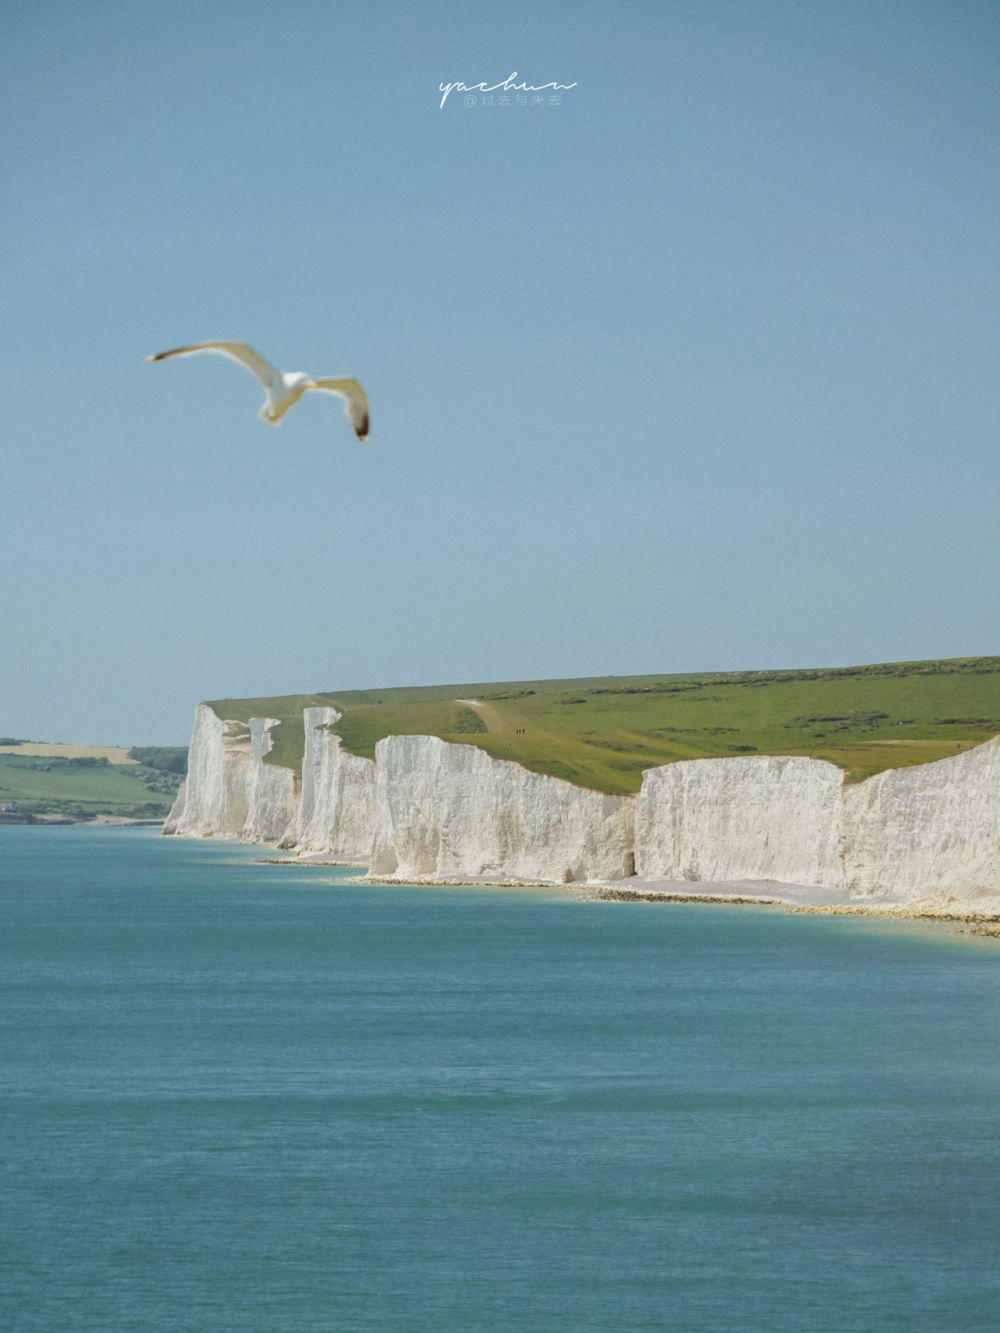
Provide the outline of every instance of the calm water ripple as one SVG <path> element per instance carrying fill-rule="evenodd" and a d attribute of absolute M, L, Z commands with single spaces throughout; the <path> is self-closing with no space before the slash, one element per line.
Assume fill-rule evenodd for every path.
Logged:
<path fill-rule="evenodd" d="M 351 871 L 254 865 L 255 849 L 161 839 L 147 830 L 0 828 L 2 1169 L 0 1200 L 0 1325 L 20 1333 L 179 1331 L 186 1333 L 592 1333 L 976 1333 L 997 1328 L 997 950 L 916 928 L 743 909 L 572 902 L 558 892 L 347 885 Z"/>

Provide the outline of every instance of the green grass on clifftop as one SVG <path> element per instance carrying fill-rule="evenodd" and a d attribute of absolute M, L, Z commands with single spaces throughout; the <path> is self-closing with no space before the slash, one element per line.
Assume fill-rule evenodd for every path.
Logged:
<path fill-rule="evenodd" d="M 391 734 L 433 734 L 451 742 L 475 744 L 497 758 L 514 760 L 532 770 L 606 792 L 637 792 L 644 769 L 684 759 L 752 754 L 805 755 L 838 764 L 856 781 L 886 769 L 936 760 L 975 746 L 1000 732 L 1000 658 L 979 658 L 884 664 L 847 668 L 507 682 L 328 693 L 211 702 L 218 716 L 246 722 L 253 716 L 271 716 L 283 724 L 271 730 L 276 745 L 267 760 L 299 769 L 303 752 L 302 709 L 331 704 L 344 714 L 335 728 L 349 751 L 372 758 L 377 741 Z"/>

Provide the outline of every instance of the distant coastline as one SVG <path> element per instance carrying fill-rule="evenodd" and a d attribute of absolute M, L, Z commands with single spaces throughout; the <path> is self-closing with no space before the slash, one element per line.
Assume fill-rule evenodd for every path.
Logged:
<path fill-rule="evenodd" d="M 162 824 L 187 770 L 187 747 L 146 747 L 96 746 L 17 740 L 4 736 L 0 745 L 0 824 Z"/>
<path fill-rule="evenodd" d="M 66 826 L 90 825 L 102 827 L 124 827 L 129 826 L 162 827 L 165 821 L 163 818 L 150 819 L 108 815 L 80 816 L 70 816 L 55 814 L 35 814 L 29 811 L 21 812 L 0 811 L 0 826 L 9 825 Z"/>

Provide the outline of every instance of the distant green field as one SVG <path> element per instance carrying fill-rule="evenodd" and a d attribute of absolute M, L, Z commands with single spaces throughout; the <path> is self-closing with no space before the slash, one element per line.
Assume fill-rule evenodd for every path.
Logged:
<path fill-rule="evenodd" d="M 218 716 L 246 722 L 253 716 L 274 716 L 284 724 L 271 731 L 276 745 L 267 760 L 299 769 L 303 752 L 302 708 L 332 704 L 344 714 L 335 729 L 350 752 L 373 758 L 376 741 L 392 734 L 431 734 L 452 742 L 474 744 L 498 758 L 513 759 L 530 769 L 605 792 L 637 792 L 644 769 L 684 759 L 754 754 L 806 755 L 831 761 L 856 781 L 883 770 L 936 760 L 975 746 L 1000 731 L 1000 658 L 975 658 L 798 671 L 772 671 L 486 683 L 212 701 Z"/>
<path fill-rule="evenodd" d="M 100 814 L 152 819 L 164 817 L 168 812 L 180 780 L 180 775 L 168 774 L 137 764 L 124 765 L 2 754 L 0 758 L 0 804 L 14 803 L 19 813 L 54 814 L 84 819 Z"/>

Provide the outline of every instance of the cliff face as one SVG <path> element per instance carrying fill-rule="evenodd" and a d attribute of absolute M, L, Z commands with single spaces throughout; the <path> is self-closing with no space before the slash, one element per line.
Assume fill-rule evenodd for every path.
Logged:
<path fill-rule="evenodd" d="M 220 720 L 208 705 L 200 704 L 196 710 L 188 761 L 188 773 L 164 827 L 164 833 L 190 837 L 236 837 L 241 834 L 249 812 L 248 793 L 252 751 L 246 729 L 241 724 Z"/>
<path fill-rule="evenodd" d="M 264 757 L 273 749 L 273 740 L 270 734 L 271 727 L 282 724 L 275 718 L 252 718 L 249 723 L 251 762 L 247 782 L 247 816 L 239 836 L 249 841 L 267 843 L 277 841 L 284 833 L 295 816 L 298 807 L 301 784 L 296 775 L 286 767 L 264 764 Z"/>
<path fill-rule="evenodd" d="M 376 745 L 377 805 L 371 867 L 373 874 L 454 878 L 464 875 L 554 879 L 560 881 L 618 878 L 632 873 L 634 797 L 611 796 L 585 790 L 560 780 L 532 773 L 516 763 L 496 760 L 474 746 L 449 744 L 428 736 L 392 736 Z"/>
<path fill-rule="evenodd" d="M 636 872 L 647 878 L 701 881 L 768 880 L 806 885 L 834 885 L 841 881 L 838 833 L 843 772 L 833 765 L 807 758 L 762 756 L 684 761 L 645 772 L 640 792 L 636 834 Z"/>
<path fill-rule="evenodd" d="M 755 757 L 681 762 L 644 773 L 636 826 L 636 871 L 646 878 L 719 881 L 763 880 L 846 889 L 855 897 L 882 896 L 903 904 L 921 901 L 941 905 L 953 900 L 968 904 L 996 895 L 1000 865 L 996 804 L 1000 780 L 1000 737 L 972 750 L 937 762 L 882 773 L 859 784 L 845 784 L 843 772 L 822 761 L 793 757 Z"/>
<path fill-rule="evenodd" d="M 273 746 L 270 731 L 275 719 L 251 719 L 249 726 L 219 720 L 211 708 L 200 704 L 196 714 L 187 777 L 163 830 L 170 835 L 239 838 L 371 865 L 373 873 L 405 877 L 483 875 L 570 880 L 616 878 L 632 873 L 635 797 L 606 796 L 496 760 L 472 746 L 447 744 L 433 737 L 391 737 L 378 744 L 376 762 L 346 753 L 331 727 L 341 715 L 334 708 L 309 708 L 304 712 L 305 746 L 301 783 L 290 770 L 262 762 Z"/>
<path fill-rule="evenodd" d="M 263 758 L 274 747 L 269 728 L 277 724 L 274 718 L 251 719 L 249 725 L 219 719 L 211 708 L 201 703 L 196 711 L 188 762 L 188 773 L 164 827 L 164 833 L 190 837 L 244 838 L 250 841 L 271 842 L 283 835 L 298 805 L 298 778 L 287 768 L 264 764 Z"/>
<path fill-rule="evenodd" d="M 304 709 L 305 747 L 304 751 L 300 801 L 295 818 L 286 825 L 279 846 L 303 853 L 321 853 L 350 862 L 368 864 L 376 818 L 376 765 L 374 761 L 352 755 L 342 749 L 340 737 L 328 728 L 342 716 L 335 708 L 318 707 Z"/>
<path fill-rule="evenodd" d="M 997 895 L 1000 873 L 1000 851 L 997 828 L 997 798 L 1000 787 L 1000 740 L 999 736 L 967 752 L 929 764 L 883 772 L 865 782 L 844 788 L 841 833 L 845 881 L 853 896 L 889 894 L 902 903 L 924 899 L 943 905 L 954 899 L 970 904 Z"/>
<path fill-rule="evenodd" d="M 473 745 L 455 745 L 427 736 L 392 736 L 378 743 L 375 762 L 346 753 L 332 727 L 340 716 L 334 708 L 307 708 L 302 782 L 289 770 L 263 762 L 272 745 L 273 718 L 252 719 L 249 725 L 221 721 L 210 707 L 198 706 L 187 774 L 164 830 L 168 835 L 242 838 L 367 865 L 375 876 L 450 878 L 491 876 L 564 882 L 617 879 L 636 873 L 646 879 L 705 881 L 763 880 L 841 889 L 860 899 L 876 895 L 899 903 L 995 905 L 1000 868 L 996 800 L 1000 779 L 1000 737 L 947 760 L 884 773 L 852 786 L 834 765 L 806 758 L 753 756 L 680 762 L 645 772 L 640 796 L 608 796 L 528 771 L 516 763 L 494 759 Z"/>

